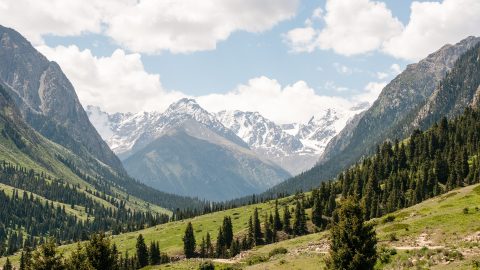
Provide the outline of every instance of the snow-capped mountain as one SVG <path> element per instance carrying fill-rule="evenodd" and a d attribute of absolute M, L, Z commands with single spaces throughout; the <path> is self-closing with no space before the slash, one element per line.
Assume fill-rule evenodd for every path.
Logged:
<path fill-rule="evenodd" d="M 136 149 L 142 148 L 151 141 L 172 129 L 176 128 L 188 120 L 193 120 L 206 126 L 232 141 L 240 145 L 245 146 L 245 142 L 237 137 L 232 131 L 228 129 L 220 123 L 214 115 L 208 112 L 198 105 L 195 100 L 184 98 L 175 103 L 171 104 L 164 113 L 156 112 L 122 113 L 109 114 L 102 111 L 98 107 L 88 106 L 87 111 L 92 123 L 96 126 L 100 134 L 115 153 L 124 160 Z"/>
<path fill-rule="evenodd" d="M 330 139 L 340 131 L 349 119 L 358 111 L 356 110 L 347 110 L 343 111 L 332 109 L 328 109 L 312 117 L 306 124 L 295 123 L 283 125 L 278 125 L 256 112 L 228 111 L 223 111 L 216 114 L 219 121 L 247 143 L 249 147 L 262 157 L 273 161 L 288 171 L 293 174 L 297 174 L 312 167 L 317 161 Z"/>
<path fill-rule="evenodd" d="M 124 166 L 129 174 L 150 186 L 165 191 L 183 195 L 194 196 L 212 200 L 225 200 L 260 192 L 291 176 L 288 172 L 272 161 L 264 159 L 251 150 L 248 145 L 231 130 L 227 128 L 212 114 L 203 109 L 193 99 L 182 99 L 171 105 L 164 113 L 152 112 L 143 112 L 135 114 L 122 114 L 118 113 L 110 115 L 94 107 L 88 107 L 89 115 L 92 122 L 115 152 L 121 157 Z"/>

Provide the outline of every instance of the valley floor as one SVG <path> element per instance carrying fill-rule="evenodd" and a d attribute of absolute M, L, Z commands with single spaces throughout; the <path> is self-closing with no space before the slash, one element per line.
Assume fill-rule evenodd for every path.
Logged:
<path fill-rule="evenodd" d="M 373 220 L 377 231 L 379 259 L 376 269 L 480 269 L 480 214 L 480 184 L 467 187 L 456 189 L 446 194 L 430 199 L 419 204 Z M 325 259 L 328 255 L 329 232 L 320 232 L 263 246 L 259 246 L 232 259 L 227 260 L 213 259 L 218 269 L 325 269 Z M 207 231 L 215 232 L 225 215 L 232 216 L 235 234 L 244 233 L 248 218 L 257 206 L 261 215 L 273 209 L 273 201 L 209 214 L 184 221 L 172 222 L 136 232 L 128 233 L 112 237 L 113 241 L 122 253 L 129 249 L 130 255 L 134 253 L 135 238 L 139 233 L 143 234 L 147 242 L 152 240 L 159 241 L 162 252 L 167 252 L 170 256 L 181 253 L 181 239 L 187 222 L 192 221 L 198 243 Z M 197 269 L 202 259 L 190 259 L 157 266 L 152 266 L 144 269 Z M 66 256 L 75 245 L 67 245 L 59 248 Z M 273 254 L 277 248 L 286 248 L 286 254 Z M 281 199 L 280 204 L 291 204 L 292 198 Z M 14 262 L 18 262 L 18 257 L 11 257 Z M 5 258 L 1 258 L 0 265 L 4 263 Z"/>
<path fill-rule="evenodd" d="M 474 185 L 452 191 L 409 208 L 404 209 L 375 220 L 378 241 L 378 250 L 381 258 L 375 269 L 480 269 L 480 185 Z M 280 269 L 325 269 L 325 259 L 328 255 L 328 232 L 323 232 L 291 239 L 273 244 L 254 248 L 230 260 L 213 260 L 219 269 Z M 147 269 L 198 269 L 201 259 L 191 259 L 149 268 Z M 281 247 L 288 249 L 286 254 L 268 255 L 275 249 Z"/>

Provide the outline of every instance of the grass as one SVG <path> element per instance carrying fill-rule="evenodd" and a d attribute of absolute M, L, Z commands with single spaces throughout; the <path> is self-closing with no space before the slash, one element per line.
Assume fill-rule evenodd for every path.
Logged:
<path fill-rule="evenodd" d="M 376 269 L 473 269 L 474 262 L 480 262 L 480 240 L 471 241 L 467 238 L 480 232 L 480 211 L 475 208 L 480 206 L 480 184 L 455 190 L 444 195 L 425 201 L 420 204 L 387 215 L 372 221 L 376 224 L 377 236 L 379 240 L 378 246 L 396 250 L 395 254 L 389 255 L 388 262 L 376 265 Z M 143 234 L 147 242 L 152 240 L 159 241 L 162 252 L 166 252 L 170 255 L 180 254 L 182 247 L 181 239 L 187 222 L 192 221 L 198 243 L 208 231 L 215 240 L 220 225 L 225 214 L 231 216 L 235 234 L 241 234 L 246 231 L 249 216 L 253 213 L 255 206 L 259 208 L 260 216 L 273 211 L 274 202 L 267 202 L 228 210 L 201 216 L 189 220 L 168 223 L 140 231 L 112 237 L 121 252 L 129 250 L 129 254 L 134 254 L 134 247 L 136 239 L 139 233 Z M 290 239 L 269 245 L 255 247 L 241 260 L 228 264 L 216 262 L 217 269 L 225 269 L 229 267 L 233 269 L 311 269 L 312 265 L 317 269 L 322 269 L 325 265 L 324 261 L 327 255 L 328 231 Z M 198 269 L 201 259 L 191 259 L 145 269 Z M 426 235 L 431 246 L 443 246 L 439 249 L 429 248 L 422 248 L 418 241 Z M 280 201 L 280 205 L 293 203 L 292 198 L 287 198 Z M 72 244 L 60 248 L 67 254 L 73 248 Z M 283 247 L 288 252 L 271 252 Z M 398 240 L 390 243 L 393 232 Z M 463 254 L 463 259 L 455 255 L 457 251 Z M 469 208 L 468 214 L 464 213 L 463 208 Z"/>

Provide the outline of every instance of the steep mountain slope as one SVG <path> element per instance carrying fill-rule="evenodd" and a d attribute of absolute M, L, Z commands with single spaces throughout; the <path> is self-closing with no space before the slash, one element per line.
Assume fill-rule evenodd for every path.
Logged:
<path fill-rule="evenodd" d="M 14 30 L 0 26 L 0 82 L 14 99 L 17 106 L 26 122 L 43 135 L 53 141 L 69 149 L 82 156 L 92 155 L 100 161 L 120 172 L 124 172 L 120 161 L 101 138 L 90 122 L 78 99 L 73 87 L 56 63 L 48 60 L 36 50 L 32 46 L 27 40 Z"/>
<path fill-rule="evenodd" d="M 88 117 L 79 102 L 74 89 L 57 64 L 49 61 L 32 47 L 30 43 L 18 33 L 11 29 L 0 26 L 0 86 L 11 102 L 3 109 L 9 111 L 16 110 L 15 119 L 10 126 L 15 138 L 22 138 L 20 142 L 26 140 L 26 146 L 21 149 L 7 139 L 1 142 L 0 158 L 13 164 L 17 164 L 27 169 L 33 169 L 38 173 L 42 172 L 70 184 L 78 184 L 93 191 L 97 189 L 119 200 L 131 198 L 127 203 L 134 209 L 145 210 L 147 202 L 153 204 L 152 209 L 160 205 L 170 209 L 191 207 L 203 209 L 204 204 L 200 201 L 164 193 L 143 185 L 127 175 L 120 161 L 101 138 L 89 121 Z"/>
<path fill-rule="evenodd" d="M 434 92 L 437 86 L 454 66 L 457 60 L 480 41 L 480 38 L 469 37 L 454 45 L 446 45 L 418 63 L 410 65 L 384 88 L 372 107 L 351 121 L 340 134 L 333 138 L 326 148 L 320 160 L 320 164 L 303 174 L 288 180 L 274 188 L 269 192 L 285 192 L 298 189 L 308 189 L 319 184 L 319 181 L 332 178 L 344 168 L 352 164 L 365 155 L 371 153 L 376 145 L 387 139 L 403 138 L 412 130 L 411 125 L 419 111 L 432 95 L 438 95 L 438 99 L 448 100 L 452 98 L 447 91 L 441 91 L 442 95 L 447 95 L 441 97 Z M 438 117 L 443 116 L 440 109 Z M 462 74 L 466 71 L 459 71 L 458 74 Z M 423 127 L 428 127 L 426 123 Z"/>
<path fill-rule="evenodd" d="M 425 128 L 430 126 L 444 116 L 451 117 L 461 114 L 467 106 L 477 107 L 480 101 L 480 43 L 476 45 L 460 57 L 452 69 L 435 89 L 432 95 L 418 111 L 411 127 L 418 128 Z"/>
<path fill-rule="evenodd" d="M 134 177 L 151 186 L 161 190 L 186 195 L 216 200 L 230 199 L 261 191 L 278 183 L 291 175 L 272 162 L 257 157 L 244 141 L 227 128 L 212 114 L 203 109 L 193 99 L 182 99 L 172 105 L 163 113 L 152 112 L 152 113 L 143 112 L 135 114 L 120 114 L 108 115 L 94 108 L 88 108 L 91 120 L 100 116 L 107 118 L 110 131 L 114 135 L 105 139 L 122 158 L 126 170 Z"/>

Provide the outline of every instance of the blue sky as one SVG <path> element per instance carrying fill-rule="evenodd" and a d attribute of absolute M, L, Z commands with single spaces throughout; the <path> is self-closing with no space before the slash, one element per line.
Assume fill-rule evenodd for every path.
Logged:
<path fill-rule="evenodd" d="M 455 43 L 470 35 L 480 35 L 480 0 L 432 0 L 428 1 L 368 0 L 171 0 L 92 0 L 87 2 L 79 0 L 52 0 L 40 1 L 20 0 L 0 0 L 0 23 L 15 29 L 28 38 L 37 49 L 50 59 L 58 62 L 75 87 L 83 105 L 96 105 L 109 112 L 123 111 L 164 110 L 169 104 L 182 97 L 192 97 L 210 111 L 229 109 L 258 111 L 276 122 L 303 122 L 329 108 L 346 111 L 360 103 L 372 103 L 385 85 L 409 63 L 416 62 L 447 43 Z"/>
<path fill-rule="evenodd" d="M 304 80 L 320 94 L 348 96 L 363 89 L 366 84 L 374 79 L 377 72 L 388 72 L 391 64 L 399 64 L 402 68 L 411 61 L 397 59 L 380 52 L 375 52 L 365 55 L 350 57 L 339 55 L 331 51 L 317 50 L 311 53 L 293 53 L 284 41 L 282 35 L 293 28 L 303 26 L 305 20 L 310 17 L 316 8 L 325 6 L 325 1 L 310 1 L 301 1 L 294 18 L 279 23 L 270 30 L 259 33 L 251 33 L 243 31 L 234 32 L 226 41 L 219 42 L 215 50 L 206 51 L 184 54 L 174 54 L 168 51 L 156 55 L 142 54 L 142 59 L 146 70 L 150 73 L 160 74 L 162 83 L 166 88 L 180 90 L 190 95 L 201 95 L 229 91 L 239 84 L 243 83 L 254 77 L 265 76 L 278 80 L 282 85 L 291 84 L 299 80 Z M 46 44 L 52 46 L 76 44 L 80 49 L 90 49 L 95 56 L 108 56 L 119 47 L 112 39 L 98 34 L 87 34 L 77 37 L 67 37 L 49 36 L 45 37 Z M 410 1 L 389 0 L 384 2 L 402 22 L 407 23 L 410 13 Z M 350 73 L 343 74 L 336 71 L 335 63 L 355 70 Z M 326 86 L 330 81 L 341 87 L 348 87 L 349 91 L 336 91 Z M 322 22 L 317 22 L 318 27 L 322 26 Z"/>

